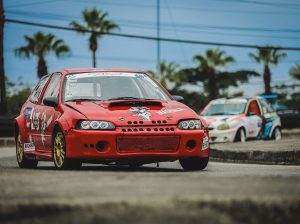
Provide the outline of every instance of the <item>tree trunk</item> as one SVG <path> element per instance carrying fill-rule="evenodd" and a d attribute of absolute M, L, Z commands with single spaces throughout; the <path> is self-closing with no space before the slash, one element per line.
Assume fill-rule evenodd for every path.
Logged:
<path fill-rule="evenodd" d="M 212 68 L 209 72 L 208 87 L 209 95 L 209 99 L 212 100 L 217 98 L 218 94 L 216 79 L 216 74 L 214 70 Z"/>
<path fill-rule="evenodd" d="M 265 89 L 265 94 L 267 94 L 267 95 L 272 93 L 271 86 L 271 72 L 268 65 L 266 63 L 264 66 L 264 74 L 263 74 Z"/>
<path fill-rule="evenodd" d="M 48 74 L 47 65 L 45 59 L 42 57 L 41 56 L 38 60 L 38 64 L 37 73 L 38 77 L 40 78 Z"/>
<path fill-rule="evenodd" d="M 6 115 L 7 111 L 6 96 L 5 75 L 4 70 L 4 52 L 3 48 L 4 42 L 4 17 L 3 0 L 0 0 L 0 114 L 2 115 Z"/>
<path fill-rule="evenodd" d="M 90 50 L 92 51 L 93 63 L 93 67 L 96 68 L 96 59 L 97 43 L 97 35 L 94 33 L 92 33 L 90 37 L 90 41 L 89 39 L 90 45 Z"/>

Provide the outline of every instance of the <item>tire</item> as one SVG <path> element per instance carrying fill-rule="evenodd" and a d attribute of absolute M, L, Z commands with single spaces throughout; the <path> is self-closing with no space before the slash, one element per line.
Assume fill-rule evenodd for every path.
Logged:
<path fill-rule="evenodd" d="M 276 127 L 273 131 L 271 138 L 271 139 L 276 140 L 281 140 L 282 138 L 282 136 L 281 131 L 279 127 Z"/>
<path fill-rule="evenodd" d="M 16 156 L 18 164 L 20 168 L 25 168 L 32 169 L 37 167 L 38 163 L 38 161 L 36 160 L 26 158 L 24 151 L 23 144 L 20 132 L 18 132 L 18 134 L 16 138 Z"/>
<path fill-rule="evenodd" d="M 203 157 L 205 158 L 197 157 L 190 157 L 192 158 L 188 158 L 180 159 L 179 161 L 183 169 L 189 171 L 194 171 L 201 170 L 205 169 L 208 163 L 209 159 L 209 157 Z"/>
<path fill-rule="evenodd" d="M 238 130 L 235 137 L 234 142 L 246 142 L 246 136 L 244 128 L 242 128 L 238 129 Z"/>
<path fill-rule="evenodd" d="M 56 169 L 63 170 L 69 170 L 80 169 L 82 164 L 83 163 L 79 160 L 72 160 L 67 158 L 66 156 L 66 152 L 67 148 L 64 134 L 63 133 L 60 129 L 56 129 L 53 135 L 52 152 L 52 156 L 54 164 Z"/>

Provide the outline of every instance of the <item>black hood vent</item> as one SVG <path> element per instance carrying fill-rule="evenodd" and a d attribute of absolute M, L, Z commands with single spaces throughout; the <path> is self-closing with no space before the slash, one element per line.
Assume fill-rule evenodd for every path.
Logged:
<path fill-rule="evenodd" d="M 123 101 L 111 102 L 108 107 L 110 108 L 112 107 L 129 106 L 157 106 L 162 107 L 162 103 L 159 101 L 131 101 L 125 100 L 127 101 Z"/>

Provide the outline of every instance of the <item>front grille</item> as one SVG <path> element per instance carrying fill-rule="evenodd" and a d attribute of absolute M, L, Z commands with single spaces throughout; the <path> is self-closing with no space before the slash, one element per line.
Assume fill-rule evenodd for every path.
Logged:
<path fill-rule="evenodd" d="M 178 148 L 180 139 L 179 136 L 118 136 L 117 139 L 117 150 L 120 152 L 172 152 L 176 152 Z"/>

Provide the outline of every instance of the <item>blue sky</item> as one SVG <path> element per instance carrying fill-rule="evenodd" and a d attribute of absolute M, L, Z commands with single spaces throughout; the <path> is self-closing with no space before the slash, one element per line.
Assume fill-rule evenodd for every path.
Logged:
<path fill-rule="evenodd" d="M 300 0 L 165 0 L 161 0 L 161 37 L 204 41 L 225 42 L 230 43 L 300 47 Z M 6 18 L 66 26 L 73 20 L 80 21 L 82 9 L 96 7 L 109 13 L 109 18 L 117 23 L 122 28 L 117 32 L 121 33 L 156 36 L 156 0 L 22 0 L 4 0 Z M 34 85 L 37 81 L 36 71 L 37 61 L 34 57 L 30 60 L 15 57 L 13 50 L 25 44 L 24 35 L 31 35 L 37 31 L 50 32 L 65 40 L 72 50 L 72 56 L 64 59 L 58 59 L 51 55 L 47 56 L 49 72 L 66 68 L 81 67 L 92 67 L 91 53 L 88 48 L 88 35 L 81 35 L 74 32 L 57 30 L 6 23 L 5 28 L 5 66 L 6 74 L 10 80 L 15 82 L 20 76 L 27 85 Z M 102 68 L 119 67 L 133 68 L 145 70 L 154 70 L 156 66 L 156 42 L 145 40 L 132 39 L 120 37 L 105 36 L 100 40 L 99 45 L 97 65 Z M 178 63 L 182 68 L 195 65 L 192 59 L 194 55 L 204 53 L 207 48 L 216 48 L 211 46 L 184 44 L 161 42 L 161 58 L 166 61 L 172 61 Z M 228 47 L 220 47 L 236 59 L 236 63 L 228 66 L 228 70 L 247 69 L 254 69 L 261 73 L 262 67 L 249 58 L 248 53 L 256 51 L 252 49 L 244 49 Z M 288 57 L 275 67 L 271 67 L 273 74 L 273 84 L 289 83 L 293 82 L 287 72 L 295 62 L 300 62 L 300 52 L 288 51 Z M 233 92 L 244 91 L 246 97 L 262 92 L 263 88 L 262 78 L 252 78 L 250 83 L 231 90 Z"/>

